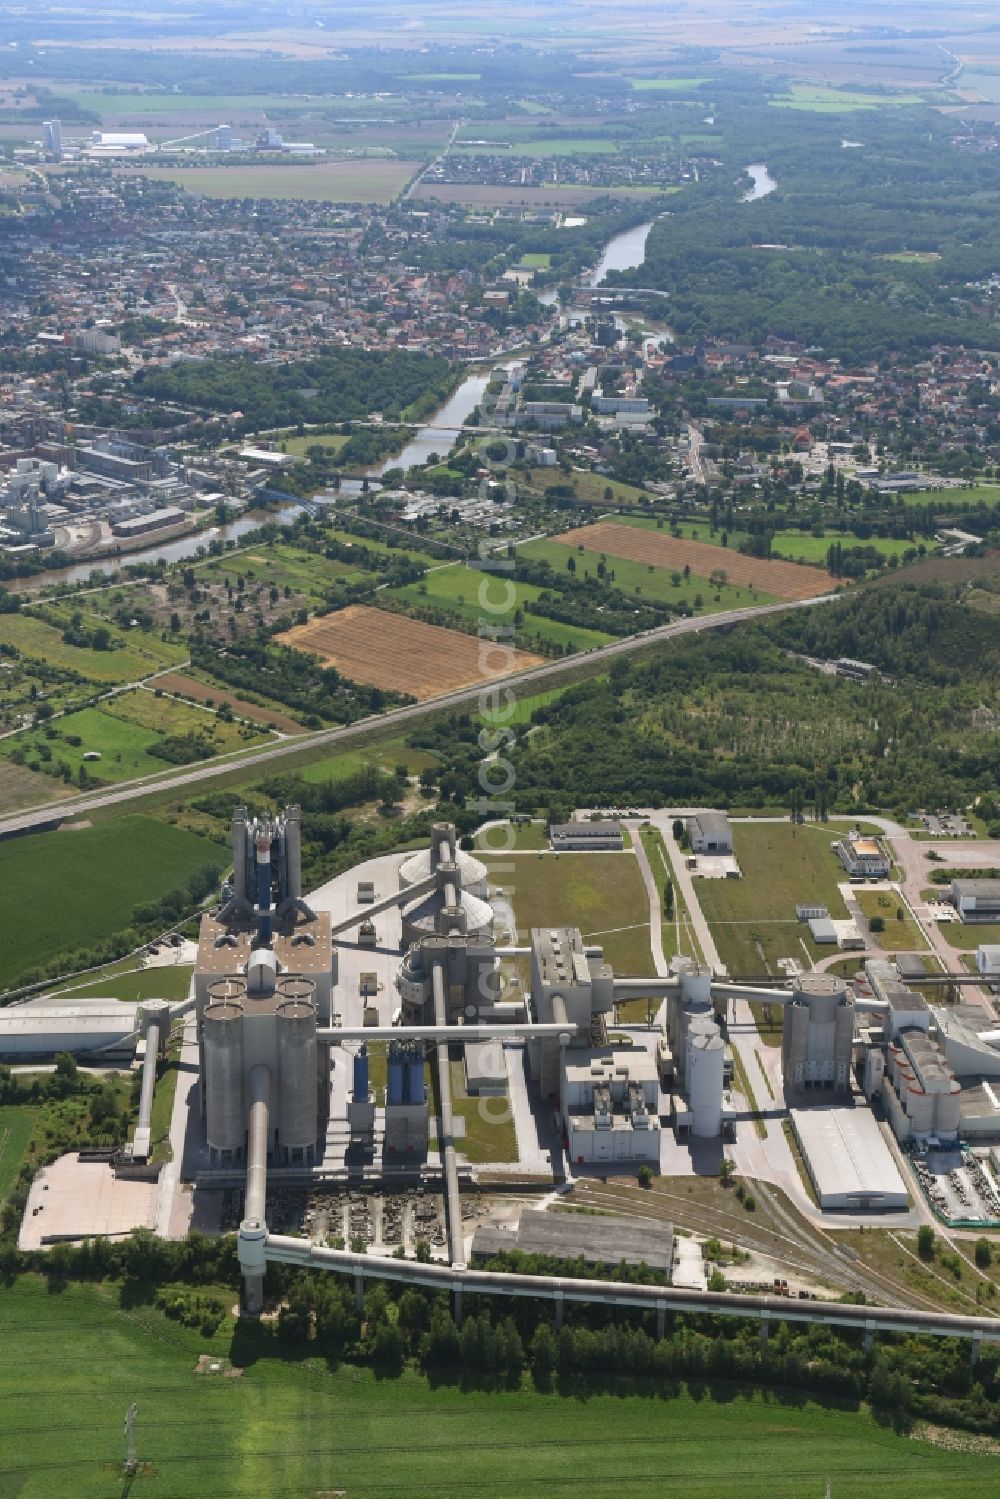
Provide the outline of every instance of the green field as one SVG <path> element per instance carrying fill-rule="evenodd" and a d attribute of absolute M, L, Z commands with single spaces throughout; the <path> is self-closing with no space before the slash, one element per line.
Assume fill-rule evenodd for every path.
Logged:
<path fill-rule="evenodd" d="M 821 1499 L 828 1481 L 834 1499 L 867 1499 L 874 1489 L 891 1499 L 921 1491 L 937 1499 L 992 1499 L 996 1491 L 996 1456 L 901 1437 L 862 1410 L 816 1404 L 799 1391 L 750 1394 L 733 1385 L 704 1383 L 691 1395 L 681 1383 L 634 1395 L 624 1379 L 612 1394 L 597 1393 L 579 1380 L 566 1395 L 520 1390 L 488 1394 L 446 1382 L 434 1388 L 417 1373 L 384 1379 L 364 1367 L 332 1365 L 297 1351 L 286 1360 L 262 1337 L 224 1325 L 212 1339 L 167 1320 L 147 1304 L 125 1300 L 115 1286 L 70 1283 L 53 1295 L 39 1278 L 23 1277 L 4 1291 L 4 1354 L 0 1383 L 5 1438 L 0 1453 L 0 1493 L 24 1499 L 108 1499 L 121 1493 L 122 1423 L 128 1404 L 136 1401 L 135 1443 L 141 1469 L 132 1497 L 148 1488 L 164 1498 L 315 1499 L 345 1492 L 352 1499 L 460 1499 L 489 1491 L 521 1498 L 578 1493 L 585 1463 L 587 1492 L 603 1496 L 624 1488 L 639 1499 Z M 203 1354 L 235 1360 L 242 1376 L 198 1375 L 194 1365 Z"/>
<path fill-rule="evenodd" d="M 464 620 L 477 621 L 485 614 L 479 601 L 479 591 L 485 580 L 490 588 L 490 597 L 495 598 L 503 596 L 490 576 L 461 563 L 431 571 L 422 582 L 391 590 L 392 595 L 419 607 L 439 607 Z M 613 637 L 601 631 L 579 627 L 543 617 L 525 613 L 522 630 L 557 644 L 583 650 L 609 642 Z M 531 584 L 515 583 L 518 607 L 537 599 L 543 590 Z"/>
<path fill-rule="evenodd" d="M 693 574 L 687 580 L 679 572 L 680 583 L 673 583 L 674 570 L 646 565 L 609 555 L 606 562 L 609 573 L 613 573 L 613 586 L 632 596 L 686 606 L 694 613 L 709 613 L 774 601 L 771 595 L 734 585 L 717 588 L 706 579 Z M 519 549 L 527 558 L 548 561 L 558 575 L 567 575 L 567 564 L 570 557 L 575 561 L 577 578 L 595 577 L 601 554 L 597 551 L 583 551 L 556 541 L 534 541 Z"/>
<path fill-rule="evenodd" d="M 696 879 L 695 890 L 721 956 L 732 975 L 759 975 L 769 970 L 778 976 L 777 960 L 789 956 L 804 964 L 830 951 L 814 944 L 804 923 L 796 921 L 796 903 L 825 905 L 833 919 L 846 919 L 847 911 L 838 888 L 844 870 L 829 846 L 835 834 L 829 826 L 810 824 L 795 826 L 790 823 L 733 824 L 734 852 L 744 876 L 738 880 Z"/>
<path fill-rule="evenodd" d="M 98 616 L 84 616 L 85 627 L 101 626 L 109 629 L 112 646 L 110 650 L 97 650 L 68 644 L 63 640 L 61 629 L 23 612 L 4 615 L 3 630 L 4 643 L 17 647 L 23 657 L 36 658 L 52 666 L 72 670 L 93 681 L 110 684 L 139 679 L 159 670 L 185 660 L 187 653 L 185 647 L 160 640 L 156 635 L 136 631 L 124 632 L 116 629 Z M 71 610 L 61 609 L 55 612 L 69 624 Z"/>
<path fill-rule="evenodd" d="M 1000 503 L 1000 485 L 985 483 L 980 485 L 949 488 L 939 490 L 908 493 L 903 497 L 908 504 L 933 504 L 937 498 L 954 504 L 976 506 L 981 504 L 992 508 Z"/>
<path fill-rule="evenodd" d="M 635 91 L 645 91 L 686 92 L 695 89 L 710 81 L 706 78 L 662 77 L 645 77 L 639 78 L 633 77 L 628 80 Z"/>
<path fill-rule="evenodd" d="M 528 854 L 486 859 L 492 881 L 501 886 L 514 907 L 520 937 L 525 939 L 532 926 L 578 926 L 586 941 L 601 944 L 608 962 L 622 975 L 653 974 L 649 934 L 649 904 L 645 885 L 634 853 L 595 853 Z"/>
<path fill-rule="evenodd" d="M 522 266 L 543 269 L 548 269 L 551 263 L 551 253 L 531 252 L 522 255 L 519 262 Z"/>
<path fill-rule="evenodd" d="M 887 106 L 918 105 L 926 102 L 921 95 L 912 93 L 872 93 L 801 84 L 792 84 L 789 97 L 774 97 L 768 101 L 771 106 L 822 113 L 850 112 L 870 110 Z"/>
<path fill-rule="evenodd" d="M 144 815 L 129 815 L 113 821 L 74 830 L 34 834 L 0 843 L 0 930 L 17 933 L 17 943 L 6 942 L 0 950 L 0 985 L 12 984 L 22 972 L 79 947 L 87 947 L 130 925 L 133 908 L 178 888 L 197 871 L 209 865 L 221 871 L 228 862 L 228 851 L 219 845 Z"/>
<path fill-rule="evenodd" d="M 318 202 L 388 203 L 406 184 L 414 173 L 414 163 L 380 159 L 346 160 L 322 160 L 310 165 L 260 165 L 169 168 L 143 165 L 143 174 L 153 180 L 170 180 L 192 194 L 222 199 L 296 200 Z"/>
<path fill-rule="evenodd" d="M 786 560 L 809 563 L 825 563 L 831 544 L 840 543 L 846 551 L 854 547 L 872 547 L 886 557 L 894 555 L 900 557 L 918 544 L 916 540 L 875 537 L 863 541 L 851 533 L 828 530 L 820 538 L 810 532 L 790 529 L 776 532 L 772 545 L 772 556 Z M 739 543 L 749 535 L 736 526 L 728 532 L 728 548 L 722 548 L 721 536 L 724 528 L 718 525 L 713 533 L 710 522 L 684 519 L 678 528 L 682 537 L 717 546 L 721 551 L 738 549 Z M 670 533 L 669 523 L 657 524 L 656 518 L 632 514 L 615 517 L 617 521 L 644 529 L 659 530 Z"/>

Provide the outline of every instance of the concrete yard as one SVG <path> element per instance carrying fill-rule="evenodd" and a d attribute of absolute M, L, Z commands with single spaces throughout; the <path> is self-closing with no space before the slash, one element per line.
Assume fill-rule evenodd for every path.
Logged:
<path fill-rule="evenodd" d="M 79 1238 L 96 1236 L 123 1237 L 137 1227 L 154 1228 L 156 1221 L 158 1190 L 156 1181 L 138 1181 L 115 1177 L 112 1167 L 105 1163 L 80 1163 L 75 1152 L 61 1157 L 37 1174 L 31 1188 L 18 1242 L 20 1250 L 48 1249 L 51 1245 L 41 1243 L 44 1235 Z"/>

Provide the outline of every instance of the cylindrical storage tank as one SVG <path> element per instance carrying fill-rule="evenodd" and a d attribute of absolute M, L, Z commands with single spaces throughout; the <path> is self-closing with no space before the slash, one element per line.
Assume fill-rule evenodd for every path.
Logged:
<path fill-rule="evenodd" d="M 311 997 L 315 987 L 307 979 L 282 980 L 276 1012 L 278 1066 L 280 1085 L 277 1118 L 278 1141 L 284 1150 L 302 1149 L 315 1145 L 318 1129 L 317 1098 L 318 1054 L 316 1006 Z"/>
<path fill-rule="evenodd" d="M 161 1048 L 167 1043 L 170 1025 L 170 1005 L 167 1000 L 155 998 L 143 1001 L 140 1005 L 137 1017 L 143 1035 L 147 1037 L 150 1026 L 155 1025 L 158 1029 L 158 1043 Z"/>
<path fill-rule="evenodd" d="M 680 978 L 681 993 L 686 1005 L 694 1003 L 708 1005 L 711 999 L 711 969 L 705 966 L 700 965 L 681 973 Z"/>
<path fill-rule="evenodd" d="M 687 1083 L 688 1095 L 692 1113 L 691 1135 L 701 1138 L 716 1138 L 721 1134 L 724 1060 L 724 1043 L 721 1035 L 701 1033 L 691 1037 Z"/>
<path fill-rule="evenodd" d="M 412 1056 L 407 1065 L 408 1078 L 407 1093 L 407 1101 L 414 1104 L 423 1103 L 425 1098 L 424 1063 L 423 1056 L 417 1058 Z"/>
<path fill-rule="evenodd" d="M 402 1105 L 405 1100 L 405 1061 L 391 1052 L 387 1062 L 387 1090 L 386 1099 L 387 1105 Z"/>
<path fill-rule="evenodd" d="M 367 1101 L 369 1092 L 369 1062 L 366 1044 L 362 1043 L 360 1050 L 355 1056 L 353 1062 L 353 1094 L 355 1101 Z"/>
<path fill-rule="evenodd" d="M 242 1150 L 245 1133 L 245 1116 L 243 1082 L 243 1005 L 234 999 L 213 999 L 206 1007 L 203 1016 L 203 1084 L 206 1096 L 206 1130 L 208 1146 L 213 1150 L 238 1152 Z"/>
<path fill-rule="evenodd" d="M 935 1131 L 938 1136 L 948 1138 L 958 1133 L 961 1120 L 961 1087 L 956 1079 L 948 1094 L 938 1096 L 935 1123 Z"/>

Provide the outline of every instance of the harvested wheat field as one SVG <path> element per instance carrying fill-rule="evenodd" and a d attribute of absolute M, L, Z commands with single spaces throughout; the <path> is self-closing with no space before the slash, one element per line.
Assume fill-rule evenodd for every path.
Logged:
<path fill-rule="evenodd" d="M 293 628 L 276 637 L 282 643 L 318 656 L 325 666 L 333 666 L 349 679 L 422 699 L 540 663 L 543 658 L 524 651 L 508 651 L 469 635 L 371 607 L 356 605 Z"/>
<path fill-rule="evenodd" d="M 715 570 L 724 570 L 728 583 L 754 587 L 781 599 L 808 598 L 828 592 L 833 586 L 828 576 L 818 569 L 790 562 L 755 558 L 708 543 L 676 539 L 667 534 L 607 521 L 562 533 L 554 539 L 566 545 L 583 546 L 589 551 L 670 569 L 680 569 L 689 564 L 692 573 L 708 579 Z"/>

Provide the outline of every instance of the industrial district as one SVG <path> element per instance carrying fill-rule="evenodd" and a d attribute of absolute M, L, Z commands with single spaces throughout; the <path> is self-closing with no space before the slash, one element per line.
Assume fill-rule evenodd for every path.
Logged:
<path fill-rule="evenodd" d="M 980 946 L 975 971 L 932 971 L 917 959 L 870 957 L 855 920 L 832 922 L 823 907 L 799 907 L 794 918 L 835 955 L 861 948 L 853 975 L 790 963 L 785 983 L 728 976 L 722 963 L 657 955 L 656 973 L 618 973 L 573 925 L 512 930 L 509 894 L 448 822 L 435 823 L 426 847 L 369 860 L 307 895 L 302 890 L 301 809 L 288 805 L 277 817 L 232 811 L 232 871 L 202 921 L 188 997 L 180 1002 L 29 999 L 0 1013 L 0 1052 L 10 1062 L 36 1065 L 68 1051 L 84 1064 L 141 1070 L 139 1118 L 126 1148 L 64 1157 L 34 1177 L 19 1244 L 36 1249 L 145 1226 L 167 1236 L 237 1227 L 246 1314 L 262 1313 L 267 1262 L 345 1270 L 364 1275 L 448 1284 L 460 1308 L 462 1285 L 486 1286 L 480 1264 L 514 1248 L 585 1261 L 596 1270 L 624 1262 L 671 1274 L 674 1292 L 704 1293 L 711 1273 L 740 1292 L 809 1301 L 808 1314 L 850 1324 L 858 1309 L 841 1305 L 843 1289 L 859 1289 L 942 1332 L 971 1319 L 902 1311 L 875 1275 L 829 1242 L 827 1228 L 930 1223 L 965 1230 L 1000 1225 L 1000 1030 L 991 994 L 1000 989 L 1000 950 Z M 767 1201 L 779 1186 L 801 1218 L 787 1214 L 788 1259 L 749 1252 L 714 1272 L 695 1233 L 641 1215 L 558 1211 L 569 1190 L 620 1176 L 717 1177 L 735 1169 Z M 549 848 L 521 858 L 598 860 L 640 844 L 640 828 L 658 828 L 690 915 L 701 881 L 741 879 L 729 818 L 720 812 L 600 809 L 548 828 Z M 869 883 L 885 889 L 894 864 L 888 839 L 848 827 L 829 841 L 849 892 Z M 151 1122 L 159 1057 L 181 1035 L 181 1068 L 169 1132 L 172 1160 L 154 1159 Z M 1000 906 L 1000 881 L 957 878 L 950 887 L 950 917 L 966 925 L 994 921 Z M 512 1124 L 508 1157 L 476 1166 L 463 1150 L 471 1108 L 482 1122 Z M 762 1048 L 752 1006 L 779 1007 L 781 1047 Z M 664 1287 L 639 1286 L 637 1303 L 664 1305 Z M 496 1295 L 514 1292 L 494 1273 Z"/>

